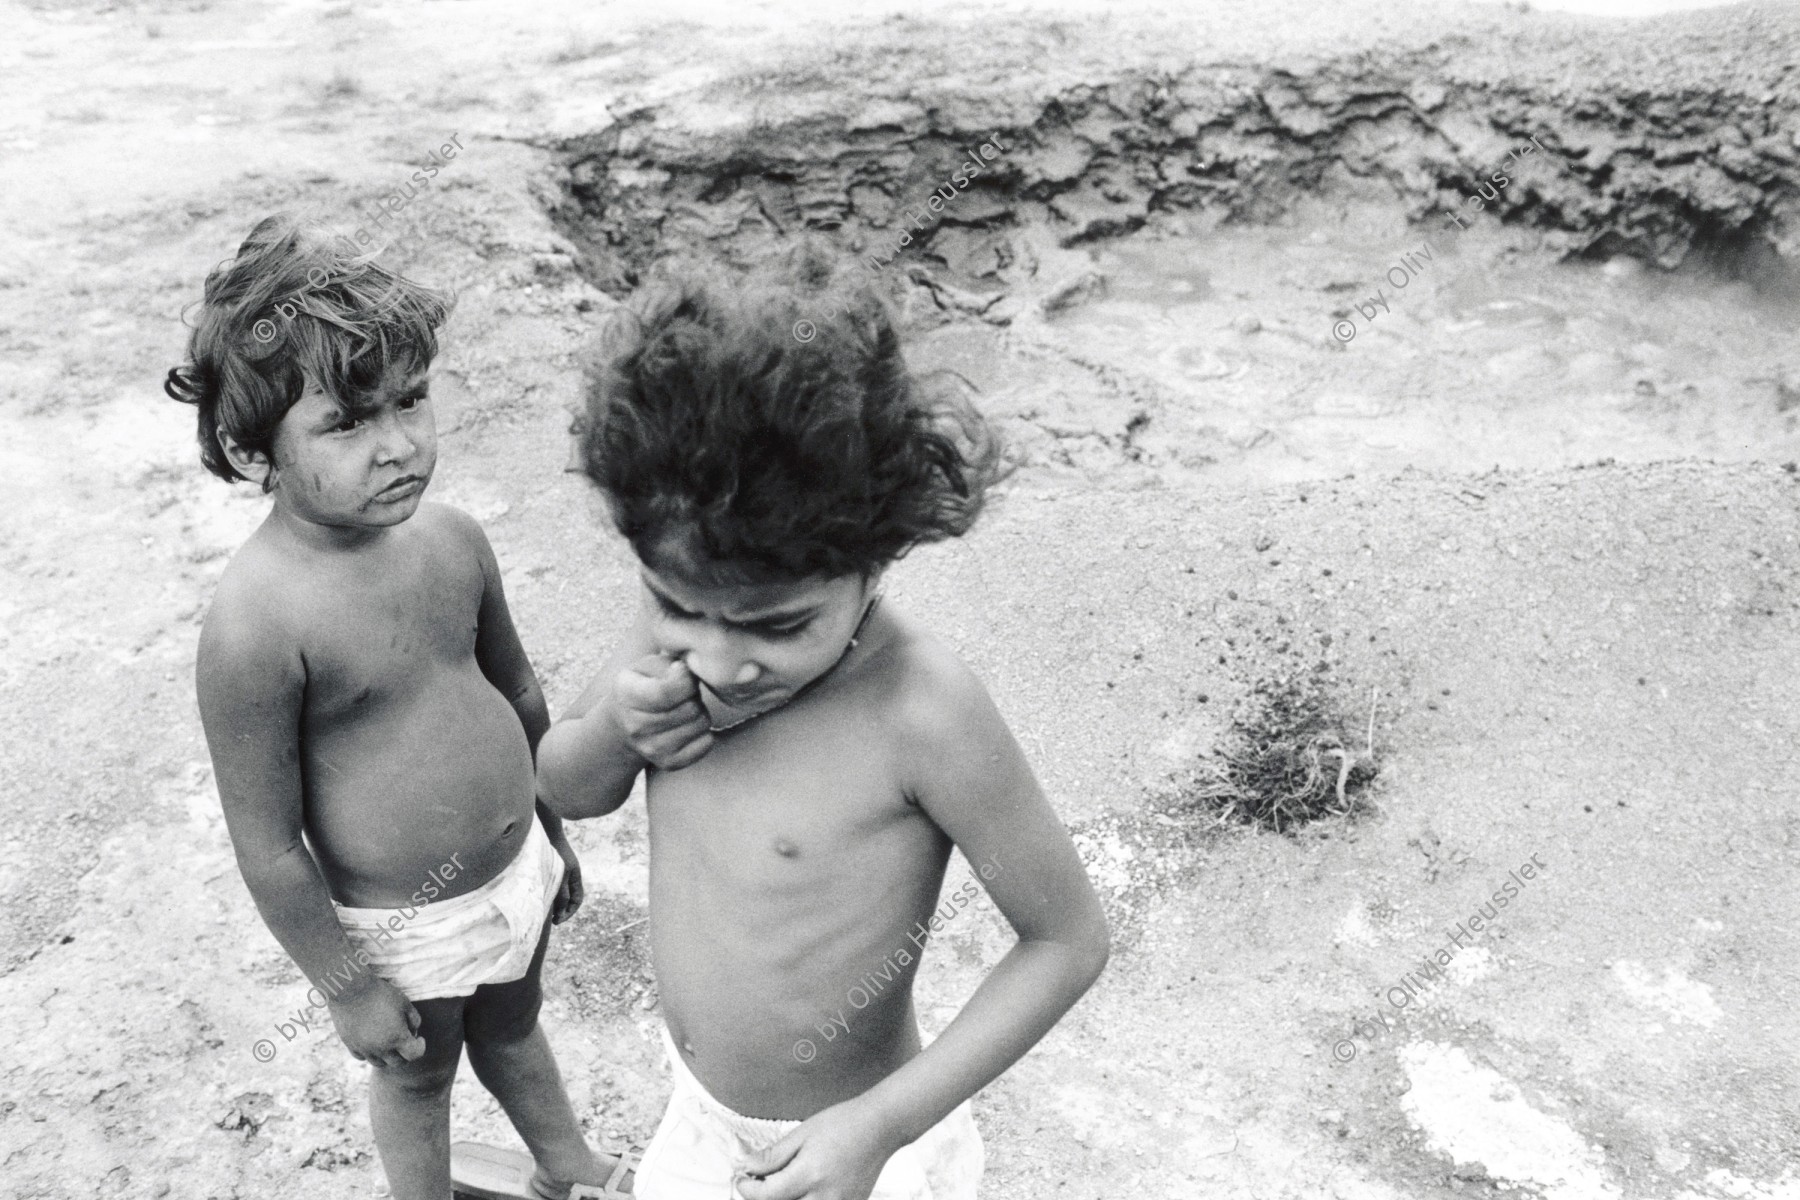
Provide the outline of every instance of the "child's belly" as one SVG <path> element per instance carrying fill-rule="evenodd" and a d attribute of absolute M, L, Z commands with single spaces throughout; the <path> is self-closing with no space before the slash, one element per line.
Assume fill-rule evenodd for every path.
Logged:
<path fill-rule="evenodd" d="M 535 800 L 529 745 L 517 713 L 470 660 L 466 668 L 446 664 L 422 673 L 406 691 L 383 694 L 351 719 L 341 719 L 305 736 L 306 830 L 334 898 L 348 906 L 395 907 L 416 903 L 412 896 L 436 878 L 439 900 L 470 891 L 498 874 L 515 857 L 533 818 Z"/>
<path fill-rule="evenodd" d="M 916 927 L 934 912 L 949 841 L 916 809 L 883 819 L 878 806 L 808 804 L 791 796 L 772 803 L 740 790 L 735 799 L 664 776 L 650 806 L 652 949 L 665 1018 L 692 1071 L 720 1102 L 748 1116 L 801 1120 L 831 1105 L 861 1094 L 917 1053 L 920 1044 L 909 995 L 924 941 Z"/>

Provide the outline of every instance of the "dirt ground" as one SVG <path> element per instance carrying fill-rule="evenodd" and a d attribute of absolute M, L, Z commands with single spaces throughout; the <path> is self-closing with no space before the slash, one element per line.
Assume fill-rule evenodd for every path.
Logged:
<path fill-rule="evenodd" d="M 654 253 L 675 246 L 752 259 L 809 227 L 864 250 L 945 177 L 943 153 L 985 129 L 1017 148 L 1004 173 L 884 279 L 913 324 L 917 361 L 965 376 L 1023 464 L 978 532 L 900 564 L 889 598 L 937 621 L 990 687 L 1075 835 L 1120 930 L 1110 970 L 1058 1030 L 975 1102 L 989 1151 L 986 1197 L 1428 1197 L 1521 1191 L 1558 1200 L 1800 1199 L 1800 827 L 1795 746 L 1800 743 L 1800 360 L 1792 346 L 1800 9 L 1751 5 L 1630 25 L 1464 5 L 1155 7 L 754 6 L 421 3 L 0 5 L 0 707 L 7 828 L 0 835 L 0 1191 L 23 1198 L 379 1195 L 361 1073 L 328 1030 L 295 1028 L 306 985 L 259 922 L 229 853 L 192 697 L 193 643 L 215 580 L 264 505 L 199 471 L 189 414 L 159 393 L 203 275 L 267 211 L 302 207 L 354 226 L 450 133 L 469 147 L 402 215 L 405 269 L 460 294 L 436 382 L 442 464 L 431 494 L 484 522 L 553 711 L 580 691 L 628 617 L 630 575 L 592 494 L 563 468 L 577 353 Z M 591 1132 L 645 1138 L 668 1096 L 644 942 L 644 822 L 639 804 L 577 830 L 590 900 L 551 948 L 546 1023 Z M 1316 669 L 1382 758 L 1370 812 L 1278 837 L 1169 816 L 1256 683 Z M 920 975 L 920 1017 L 939 1030 L 1008 943 L 997 916 L 972 912 L 950 930 Z M 1437 211 L 1526 133 L 1546 147 L 1484 226 L 1449 234 Z M 456 1134 L 512 1144 L 504 1119 L 470 1076 L 458 1087 Z M 1443 251 L 1374 319 L 1356 307 L 1425 238 Z M 1501 920 L 1471 938 L 1450 933 L 1510 878 L 1524 883 Z"/>

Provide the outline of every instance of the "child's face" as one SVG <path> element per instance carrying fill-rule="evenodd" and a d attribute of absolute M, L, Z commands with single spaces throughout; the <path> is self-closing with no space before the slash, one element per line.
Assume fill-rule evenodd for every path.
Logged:
<path fill-rule="evenodd" d="M 763 711 L 782 704 L 839 662 L 879 580 L 879 574 L 866 580 L 858 574 L 768 584 L 713 584 L 697 582 L 669 564 L 660 571 L 642 563 L 641 572 L 659 651 L 684 658 L 690 671 L 732 709 Z"/>
<path fill-rule="evenodd" d="M 372 408 L 352 415 L 332 396 L 310 384 L 300 400 L 288 411 L 276 432 L 273 445 L 276 472 L 273 490 L 278 502 L 303 520 L 327 526 L 373 528 L 397 525 L 414 514 L 436 465 L 436 433 L 425 371 L 412 372 L 391 365 L 371 399 Z"/>

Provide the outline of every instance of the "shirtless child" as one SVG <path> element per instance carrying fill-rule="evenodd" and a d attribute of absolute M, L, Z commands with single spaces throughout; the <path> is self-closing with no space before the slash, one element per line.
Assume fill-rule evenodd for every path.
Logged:
<path fill-rule="evenodd" d="M 929 396 L 908 374 L 888 314 L 871 296 L 691 280 L 652 294 L 591 380 L 581 452 L 640 564 L 644 610 L 591 686 L 541 743 L 539 793 L 565 819 L 612 812 L 646 772 L 653 953 L 676 1092 L 638 1171 L 641 1200 L 900 1200 L 964 1200 L 975 1195 L 984 1155 L 967 1101 L 1032 1047 L 1099 976 L 1110 946 L 1101 908 L 1070 840 L 983 685 L 923 621 L 879 599 L 883 569 L 917 544 L 966 533 L 996 475 L 994 434 L 964 402 Z M 951 847 L 966 855 L 1019 939 L 939 1037 L 922 1049 L 910 991 L 925 941 L 977 893 L 969 883 L 938 904 Z M 802 343 L 791 331 L 816 314 L 815 335 Z"/>
<path fill-rule="evenodd" d="M 232 259 L 209 274 L 184 365 L 170 372 L 166 391 L 197 408 L 201 461 L 217 476 L 258 483 L 274 505 L 223 574 L 200 638 L 197 683 L 201 714 L 238 867 L 265 923 L 308 979 L 327 995 L 335 1029 L 354 1058 L 372 1063 L 372 1129 L 394 1198 L 450 1200 L 449 1096 L 462 1050 L 535 1156 L 537 1192 L 562 1198 L 573 1183 L 604 1184 L 615 1166 L 584 1141 L 537 1016 L 549 917 L 560 922 L 581 902 L 580 870 L 556 816 L 535 803 L 533 750 L 549 721 L 542 694 L 508 613 L 495 557 L 476 521 L 449 506 L 421 503 L 437 457 L 427 377 L 447 299 L 377 266 L 347 239 L 279 215 L 259 223 Z"/>

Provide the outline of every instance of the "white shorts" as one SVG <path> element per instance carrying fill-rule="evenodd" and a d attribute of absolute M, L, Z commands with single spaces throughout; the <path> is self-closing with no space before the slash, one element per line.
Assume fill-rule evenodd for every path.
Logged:
<path fill-rule="evenodd" d="M 662 1036 L 674 1079 L 673 1096 L 635 1174 L 634 1195 L 642 1200 L 739 1200 L 733 1176 L 753 1155 L 778 1141 L 802 1122 L 745 1117 L 728 1108 L 710 1095 L 684 1062 L 665 1025 Z M 892 1155 L 879 1176 L 869 1200 L 975 1200 L 984 1165 L 984 1149 L 967 1100 L 931 1129 Z"/>
<path fill-rule="evenodd" d="M 475 890 L 450 899 L 396 909 L 358 908 L 334 904 L 336 915 L 352 947 L 367 957 L 369 968 L 414 1001 L 472 994 L 479 985 L 513 982 L 526 975 L 566 867 L 534 811 L 531 827 L 513 861 L 498 875 Z"/>

